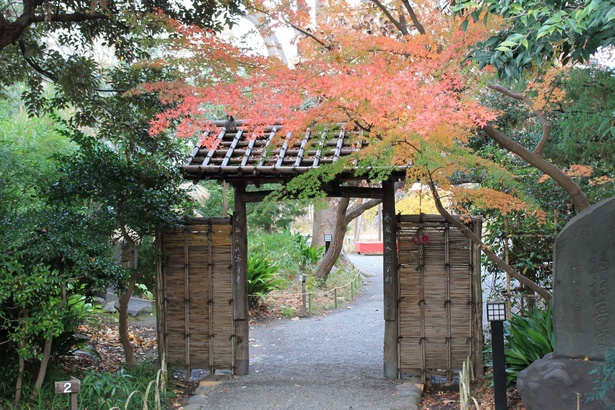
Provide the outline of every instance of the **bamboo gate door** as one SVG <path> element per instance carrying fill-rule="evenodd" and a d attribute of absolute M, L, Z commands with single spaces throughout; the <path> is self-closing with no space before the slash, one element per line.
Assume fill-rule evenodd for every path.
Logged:
<path fill-rule="evenodd" d="M 158 269 L 157 288 L 157 309 L 159 353 L 162 362 L 186 370 L 186 377 L 190 377 L 191 369 L 208 369 L 211 373 L 219 369 L 233 369 L 235 355 L 233 297 L 234 290 L 232 278 L 232 229 L 231 220 L 227 218 L 214 218 L 210 219 L 191 219 L 183 222 L 183 227 L 165 231 L 159 234 L 158 241 L 162 259 Z"/>
<path fill-rule="evenodd" d="M 423 382 L 429 376 L 445 377 L 450 382 L 455 370 L 462 369 L 462 364 L 469 356 L 476 374 L 482 374 L 482 303 L 479 249 L 456 228 L 437 215 L 419 215 L 407 216 L 397 215 L 398 265 L 398 320 L 399 376 L 420 376 Z M 481 219 L 473 219 L 467 226 L 480 236 Z"/>
<path fill-rule="evenodd" d="M 181 168 L 184 178 L 194 181 L 217 180 L 232 184 L 234 189 L 233 221 L 221 218 L 188 222 L 184 228 L 162 233 L 159 239 L 163 261 L 159 265 L 157 293 L 159 355 L 162 363 L 188 369 L 230 369 L 237 375 L 249 374 L 249 334 L 247 244 L 247 203 L 263 201 L 272 192 L 260 186 L 267 184 L 287 184 L 295 177 L 353 154 L 368 145 L 360 130 L 348 129 L 342 124 L 315 128 L 295 137 L 280 124 L 273 124 L 258 135 L 242 121 L 232 124 L 217 120 L 218 134 L 206 134 L 218 141 L 214 149 L 198 145 Z M 357 176 L 354 169 L 344 169 L 333 179 L 320 187 L 330 197 L 369 198 L 382 200 L 383 220 L 384 366 L 384 377 L 397 378 L 408 374 L 425 376 L 439 373 L 449 378 L 467 356 L 471 356 L 476 372 L 482 371 L 482 307 L 480 291 L 480 268 L 478 252 L 459 232 L 439 219 L 430 217 L 397 217 L 395 209 L 395 183 L 405 178 L 408 166 L 400 164 L 380 186 L 372 186 L 365 176 Z M 480 221 L 473 221 L 471 225 L 475 233 L 480 233 Z"/>
<path fill-rule="evenodd" d="M 397 377 L 419 376 L 424 381 L 429 376 L 441 376 L 451 380 L 455 371 L 461 368 L 463 361 L 469 356 L 477 373 L 482 372 L 482 302 L 480 280 L 479 250 L 457 229 L 435 215 L 396 216 L 397 257 L 397 298 L 385 295 L 385 305 L 397 300 L 397 355 Z M 230 218 L 188 219 L 181 228 L 162 232 L 159 237 L 160 250 L 163 255 L 158 274 L 158 326 L 161 358 L 170 365 L 186 369 L 187 376 L 191 369 L 207 369 L 211 372 L 220 369 L 235 371 L 237 342 L 235 315 L 235 299 L 240 293 L 232 280 L 237 249 L 233 249 L 232 225 Z M 480 235 L 481 219 L 473 219 L 467 226 Z"/>

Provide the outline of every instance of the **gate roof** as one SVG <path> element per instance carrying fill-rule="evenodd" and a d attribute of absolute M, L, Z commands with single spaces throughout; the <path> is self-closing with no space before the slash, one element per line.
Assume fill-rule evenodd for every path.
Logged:
<path fill-rule="evenodd" d="M 211 148 L 203 145 L 195 147 L 185 164 L 181 167 L 184 177 L 191 180 L 218 179 L 233 182 L 243 181 L 252 183 L 269 182 L 285 183 L 299 174 L 305 173 L 324 164 L 330 164 L 355 153 L 367 146 L 367 142 L 360 131 L 348 131 L 342 124 L 334 126 L 309 129 L 302 134 L 287 132 L 282 124 L 264 127 L 259 134 L 255 134 L 240 121 L 235 124 L 230 124 L 225 121 L 215 121 L 216 126 L 221 127 Z M 355 177 L 353 169 L 346 169 L 338 175 L 338 179 L 363 179 Z M 399 173 L 405 173 L 406 167 L 398 167 Z M 215 136 L 210 132 L 206 137 Z"/>

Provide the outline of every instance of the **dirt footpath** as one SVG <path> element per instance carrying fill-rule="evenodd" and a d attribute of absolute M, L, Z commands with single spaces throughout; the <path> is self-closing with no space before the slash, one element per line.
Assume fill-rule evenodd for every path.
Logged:
<path fill-rule="evenodd" d="M 369 272 L 363 280 L 363 288 L 358 300 L 324 316 L 294 320 L 275 320 L 250 326 L 250 375 L 228 378 L 216 386 L 203 388 L 185 409 L 218 409 L 222 410 L 269 409 L 333 410 L 340 409 L 409 409 L 409 398 L 412 394 L 407 382 L 383 378 L 383 344 L 384 332 L 382 282 L 382 256 L 360 256 L 350 255 L 358 268 Z"/>

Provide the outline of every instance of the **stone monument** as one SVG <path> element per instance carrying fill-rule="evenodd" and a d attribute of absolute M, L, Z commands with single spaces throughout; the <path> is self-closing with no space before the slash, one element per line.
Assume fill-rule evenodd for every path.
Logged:
<path fill-rule="evenodd" d="M 553 320 L 555 340 L 554 352 L 541 360 L 535 362 L 519 375 L 517 386 L 527 410 L 572 409 L 602 409 L 615 402 L 615 393 L 606 398 L 604 402 L 586 402 L 587 394 L 593 390 L 595 376 L 588 373 L 599 363 L 608 349 L 615 346 L 615 198 L 610 198 L 590 207 L 571 220 L 555 240 L 554 261 Z"/>

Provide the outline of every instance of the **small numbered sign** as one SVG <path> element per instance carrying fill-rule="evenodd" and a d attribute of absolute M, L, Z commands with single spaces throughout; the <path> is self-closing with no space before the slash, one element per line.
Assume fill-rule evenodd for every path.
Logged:
<path fill-rule="evenodd" d="M 68 381 L 63 381 L 55 382 L 55 394 L 67 394 L 76 393 L 80 391 L 80 380 L 75 379 Z"/>

